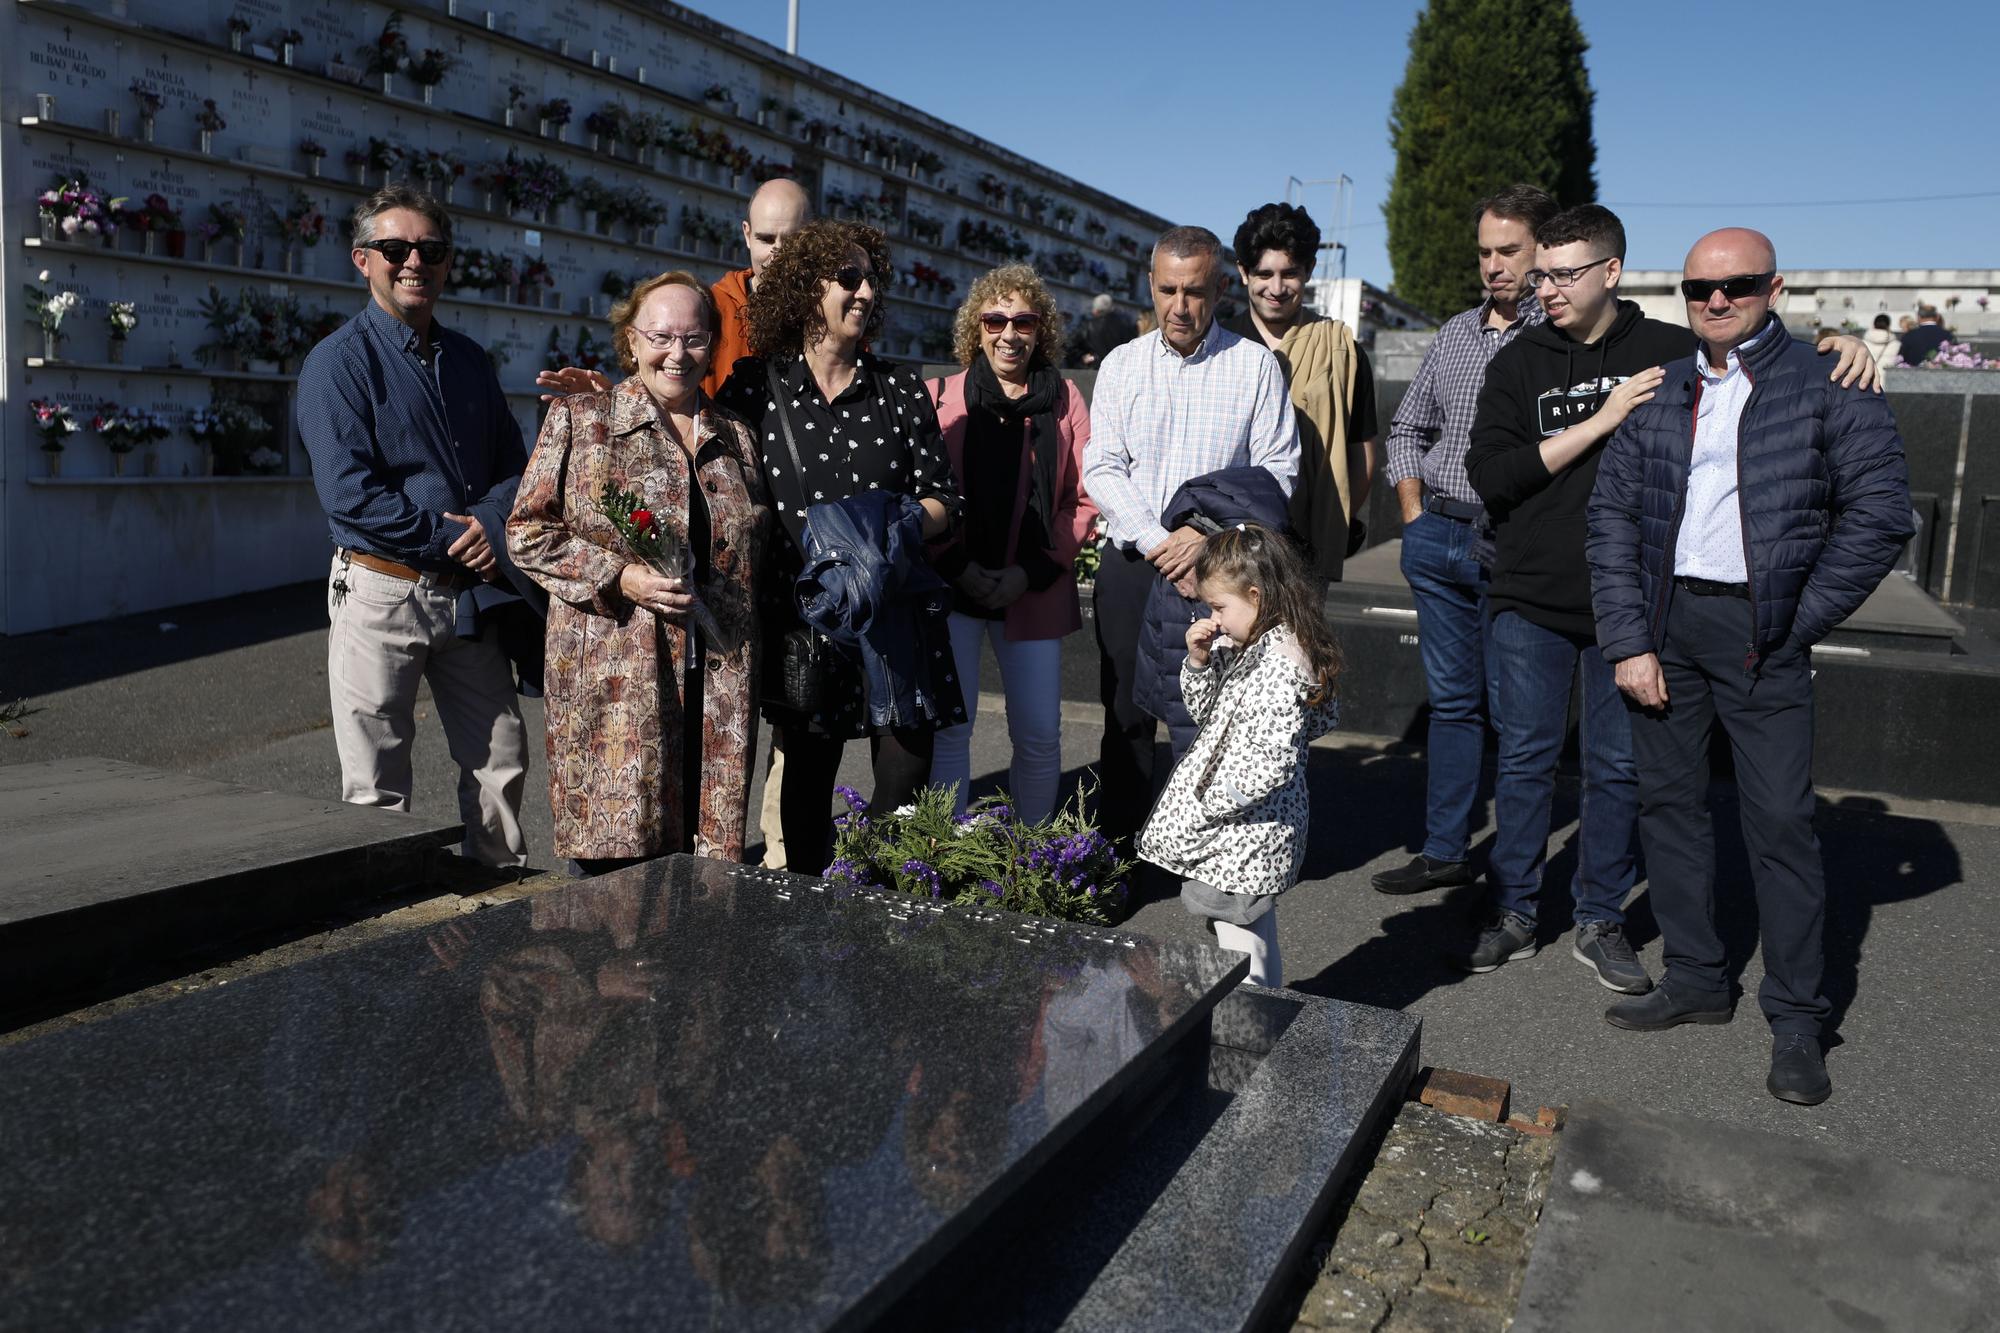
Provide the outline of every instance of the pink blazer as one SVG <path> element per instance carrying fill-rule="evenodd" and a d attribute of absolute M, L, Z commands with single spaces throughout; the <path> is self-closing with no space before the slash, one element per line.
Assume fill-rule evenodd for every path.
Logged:
<path fill-rule="evenodd" d="M 1065 382 L 1069 399 L 1057 423 L 1064 455 L 1058 460 L 1055 489 L 1055 510 L 1050 525 L 1054 546 L 1049 553 L 1056 564 L 1070 569 L 1097 521 L 1098 508 L 1083 491 L 1082 454 L 1091 434 L 1086 402 L 1074 383 Z M 1007 639 L 1018 640 L 1059 638 L 1082 627 L 1077 582 L 1072 575 L 1039 592 L 1028 591 L 1007 609 L 1004 621 Z M 954 475 L 963 493 L 967 409 L 963 373 L 928 383 Z M 1014 534 L 1007 548 L 1011 562 L 1032 483 L 1033 464 L 1024 424 L 1022 445 L 1024 456 L 1010 521 Z"/>

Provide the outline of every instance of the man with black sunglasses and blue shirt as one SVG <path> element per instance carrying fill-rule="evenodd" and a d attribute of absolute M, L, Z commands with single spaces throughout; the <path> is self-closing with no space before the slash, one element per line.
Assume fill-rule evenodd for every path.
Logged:
<path fill-rule="evenodd" d="M 452 255 L 450 218 L 434 199 L 408 187 L 389 187 L 367 198 L 353 213 L 353 262 L 369 283 L 370 305 L 313 349 L 300 369 L 296 418 L 335 548 L 329 586 L 328 671 L 333 730 L 341 761 L 343 801 L 408 811 L 413 783 L 411 755 L 419 683 L 426 681 L 458 767 L 465 856 L 495 867 L 524 865 L 527 849 L 519 817 L 527 769 L 526 737 L 510 664 L 495 628 L 478 628 L 474 608 L 504 577 L 504 526 L 527 459 L 522 437 L 483 347 L 435 319 Z"/>
<path fill-rule="evenodd" d="M 1825 883 L 1814 831 L 1812 646 L 1855 611 L 1891 568 L 1913 531 L 1905 456 L 1892 414 L 1880 396 L 1827 382 L 1810 347 L 1793 339 L 1773 312 L 1784 284 L 1768 237 L 1731 227 L 1702 237 L 1687 258 L 1682 290 L 1700 351 L 1669 364 L 1653 400 L 1635 407 L 1605 448 L 1588 514 L 1588 553 L 1599 642 L 1631 709 L 1651 899 L 1663 940 L 1666 973 L 1653 993 L 1612 1005 L 1604 1016 L 1613 1026 L 1640 1031 L 1730 1021 L 1732 1008 L 1725 948 L 1715 928 L 1713 827 L 1707 801 L 1709 741 L 1718 722 L 1729 740 L 1761 931 L 1765 975 L 1758 998 L 1774 1038 L 1767 1091 L 1778 1099 L 1811 1106 L 1831 1095 L 1820 1035 L 1830 1008 L 1822 990 Z"/>

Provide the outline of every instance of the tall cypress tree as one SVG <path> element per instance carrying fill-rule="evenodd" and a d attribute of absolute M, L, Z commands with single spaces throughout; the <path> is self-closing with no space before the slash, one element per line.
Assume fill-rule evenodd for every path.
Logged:
<path fill-rule="evenodd" d="M 1480 298 L 1469 211 L 1480 198 L 1515 181 L 1540 186 L 1566 207 L 1595 201 L 1592 93 L 1583 57 L 1588 47 L 1569 0 L 1431 0 L 1411 33 L 1405 76 L 1393 103 L 1389 130 L 1397 161 L 1384 211 L 1396 294 L 1443 320 Z"/>

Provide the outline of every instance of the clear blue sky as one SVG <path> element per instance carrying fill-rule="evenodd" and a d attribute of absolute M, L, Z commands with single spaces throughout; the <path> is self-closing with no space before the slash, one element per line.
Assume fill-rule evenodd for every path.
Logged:
<path fill-rule="evenodd" d="M 1600 197 L 1626 221 L 1631 266 L 1677 269 L 1692 239 L 1711 226 L 1742 223 L 1770 232 L 1786 267 L 2000 267 L 2000 197 L 1907 205 L 1755 207 L 1750 204 L 2000 192 L 2000 127 L 1991 87 L 2000 50 L 2000 5 L 1984 0 L 1935 5 L 1851 1 L 1577 0 L 1593 88 Z M 1227 239 L 1248 208 L 1282 196 L 1287 176 L 1353 178 L 1349 273 L 1382 284 L 1392 277 L 1380 211 L 1393 167 L 1386 126 L 1418 4 L 1404 0 L 1265 0 L 1257 5 L 1183 0 L 1016 0 L 1008 4 L 955 4 L 945 0 L 802 0 L 800 55 L 1161 215 L 1208 226 Z M 786 0 L 695 0 L 691 7 L 783 48 Z M 1332 197 L 1323 187 L 1305 201 L 1326 229 Z M 1639 207 L 1675 201 L 1716 207 Z"/>

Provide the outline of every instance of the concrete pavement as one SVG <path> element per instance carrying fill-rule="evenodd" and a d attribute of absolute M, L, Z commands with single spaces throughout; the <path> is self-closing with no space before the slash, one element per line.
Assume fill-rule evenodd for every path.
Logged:
<path fill-rule="evenodd" d="M 2000 897 L 1976 887 L 2000 869 L 2000 809 L 1889 802 L 1833 793 L 1820 820 L 1830 887 L 1828 975 L 1840 1040 L 1828 1058 L 1836 1095 L 1815 1109 L 1779 1104 L 1762 1091 L 1769 1040 L 1755 1007 L 1754 927 L 1732 805 L 1719 827 L 1725 883 L 1740 887 L 1723 916 L 1724 933 L 1747 960 L 1734 1024 L 1641 1035 L 1609 1028 L 1600 1017 L 1612 997 L 1570 953 L 1565 908 L 1545 906 L 1542 953 L 1481 977 L 1454 972 L 1440 954 L 1472 929 L 1479 889 L 1394 900 L 1371 891 L 1369 874 L 1405 860 L 1421 837 L 1423 756 L 1399 743 L 1337 735 L 1312 757 L 1313 839 L 1304 881 L 1284 899 L 1279 914 L 1289 982 L 1299 989 L 1421 1014 L 1425 1062 L 1509 1078 L 1526 1107 L 1594 1098 L 1820 1141 L 1932 1167 L 2000 1178 L 2000 1119 L 1987 1112 L 2000 1079 L 2000 1038 L 1986 1021 L 2000 938 Z M 323 614 L 314 585 L 0 642 L 0 698 L 26 694 L 35 709 L 18 738 L 0 737 L 0 764 L 96 754 L 278 791 L 323 795 L 337 790 L 338 769 L 327 724 Z M 1073 782 L 1097 754 L 1097 707 L 1073 698 L 1094 675 L 1089 629 L 1067 642 L 1064 759 Z M 422 722 L 417 743 L 418 809 L 445 816 L 453 810 L 455 783 L 438 726 Z M 536 865 L 550 864 L 539 703 L 526 707 L 536 759 L 525 816 Z M 1575 789 L 1567 783 L 1559 793 L 1549 881 L 1557 904 L 1574 861 Z M 1155 935 L 1192 937 L 1202 927 L 1169 896 L 1141 905 L 1129 926 Z M 975 738 L 974 769 L 993 781 L 1007 757 L 1004 724 L 990 709 Z M 1642 887 L 1631 907 L 1631 930 L 1643 960 L 1657 975 L 1661 950 Z M 852 746 L 842 779 L 867 789 L 863 746 Z"/>

